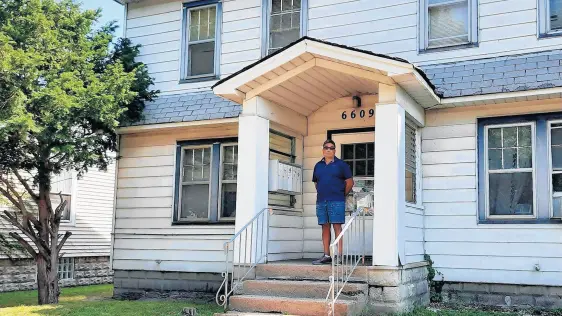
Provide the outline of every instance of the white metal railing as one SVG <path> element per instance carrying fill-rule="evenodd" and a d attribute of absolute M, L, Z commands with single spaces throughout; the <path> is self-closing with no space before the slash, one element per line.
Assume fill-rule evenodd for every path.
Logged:
<path fill-rule="evenodd" d="M 370 212 L 372 208 L 366 207 L 359 207 L 351 216 L 348 222 L 346 223 L 341 232 L 331 244 L 330 248 L 332 255 L 332 273 L 330 277 L 330 288 L 326 297 L 326 301 L 328 310 L 328 315 L 334 315 L 335 311 L 335 304 L 348 281 L 351 277 L 357 266 L 365 263 L 365 231 L 365 217 L 366 213 Z M 339 250 L 343 247 L 342 251 Z"/>
<path fill-rule="evenodd" d="M 218 305 L 222 306 L 226 309 L 228 306 L 228 300 L 231 294 L 240 286 L 244 280 L 254 269 L 258 264 L 267 262 L 269 231 L 269 221 L 271 209 L 265 207 L 257 214 L 228 241 L 224 244 L 225 258 L 225 270 L 222 274 L 224 279 L 216 295 L 216 301 Z"/>

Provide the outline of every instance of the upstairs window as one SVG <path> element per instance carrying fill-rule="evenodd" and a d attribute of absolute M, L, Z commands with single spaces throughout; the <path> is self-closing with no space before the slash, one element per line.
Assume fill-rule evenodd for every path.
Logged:
<path fill-rule="evenodd" d="M 264 0 L 264 19 L 263 23 L 265 32 L 264 36 L 263 51 L 264 55 L 271 54 L 297 40 L 306 34 L 307 4 L 307 0 Z"/>
<path fill-rule="evenodd" d="M 476 12 L 477 4 L 477 0 L 420 0 L 420 13 L 420 24 L 421 28 L 420 35 L 420 47 L 422 50 L 429 49 L 460 46 L 477 42 L 477 16 Z"/>
<path fill-rule="evenodd" d="M 562 0 L 539 0 L 539 32 L 542 36 L 546 36 L 554 34 L 560 34 L 562 31 Z"/>
<path fill-rule="evenodd" d="M 219 44 L 220 26 L 220 2 L 214 0 L 212 1 L 201 1 L 191 2 L 184 5 L 183 55 L 182 70 L 182 79 L 188 80 L 215 79 L 218 75 L 220 42 Z"/>

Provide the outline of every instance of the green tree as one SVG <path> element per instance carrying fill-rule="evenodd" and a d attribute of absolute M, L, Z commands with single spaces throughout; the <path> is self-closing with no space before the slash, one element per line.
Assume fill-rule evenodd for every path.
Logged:
<path fill-rule="evenodd" d="M 53 208 L 51 186 L 51 177 L 66 170 L 75 170 L 80 176 L 90 168 L 105 170 L 112 161 L 110 152 L 117 151 L 117 126 L 141 120 L 144 102 L 153 99 L 158 91 L 148 90 L 152 82 L 144 65 L 134 61 L 140 50 L 127 39 L 118 40 L 112 47 L 114 24 L 93 31 L 92 26 L 101 15 L 101 11 L 83 10 L 71 0 L 1 0 L 0 5 L 0 195 L 10 202 L 11 209 L 3 211 L 2 218 L 14 226 L 14 230 L 8 234 L 37 262 L 38 304 L 57 303 L 59 294 L 57 271 L 62 248 L 72 232 L 59 232 L 59 226 L 65 203 Z"/>

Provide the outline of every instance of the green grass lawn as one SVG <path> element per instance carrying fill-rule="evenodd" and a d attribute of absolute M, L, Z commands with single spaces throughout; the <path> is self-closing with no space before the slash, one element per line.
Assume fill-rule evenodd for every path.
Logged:
<path fill-rule="evenodd" d="M 197 304 L 184 301 L 121 301 L 111 299 L 113 289 L 113 285 L 96 285 L 90 286 L 61 289 L 60 303 L 57 305 L 45 305 L 41 306 L 37 305 L 37 291 L 27 291 L 0 293 L 0 315 L 4 316 L 37 315 L 62 315 L 85 316 L 112 316 L 117 315 L 121 316 L 160 315 L 181 315 L 182 308 L 189 307 L 195 307 L 201 316 L 210 316 L 217 312 L 221 312 L 222 308 L 213 303 L 207 304 Z"/>

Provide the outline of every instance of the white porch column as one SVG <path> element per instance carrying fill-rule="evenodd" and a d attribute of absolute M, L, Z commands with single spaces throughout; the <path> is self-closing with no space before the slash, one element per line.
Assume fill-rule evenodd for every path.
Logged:
<path fill-rule="evenodd" d="M 373 227 L 373 265 L 398 266 L 398 256 L 404 262 L 404 252 L 401 241 L 401 229 L 400 229 L 405 206 L 405 110 L 395 101 L 388 103 L 380 103 L 376 105 L 375 162 L 375 180 L 374 191 L 375 197 Z M 380 102 L 385 102 L 382 92 Z"/>
<path fill-rule="evenodd" d="M 257 116 L 249 115 L 250 116 L 242 115 L 239 119 L 238 152 L 237 198 L 235 228 L 237 232 L 252 219 L 255 215 L 268 206 L 268 181 L 269 147 L 269 120 Z"/>

